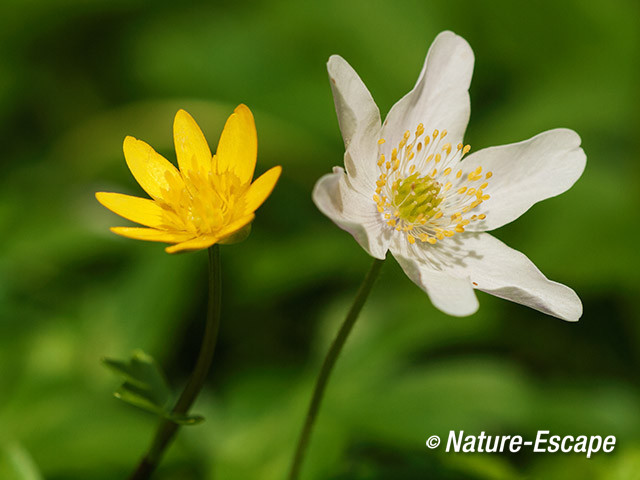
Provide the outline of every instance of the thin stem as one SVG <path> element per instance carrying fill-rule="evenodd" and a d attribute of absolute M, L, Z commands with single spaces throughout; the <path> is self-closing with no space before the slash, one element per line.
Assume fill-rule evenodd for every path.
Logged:
<path fill-rule="evenodd" d="M 183 415 L 187 413 L 202 389 L 213 358 L 220 322 L 221 292 L 221 280 L 219 246 L 216 244 L 208 249 L 209 257 L 209 295 L 206 325 L 200 351 L 193 371 L 184 389 L 172 411 L 172 414 Z M 159 463 L 166 449 L 169 445 L 177 432 L 179 425 L 171 420 L 163 420 L 159 426 L 150 449 L 142 459 L 134 473 L 130 476 L 130 480 L 141 480 L 148 479 Z"/>
<path fill-rule="evenodd" d="M 299 437 L 295 453 L 288 478 L 290 480 L 297 480 L 300 472 L 310 438 L 316 417 L 319 410 L 328 381 L 334 366 L 368 296 L 383 264 L 384 260 L 375 259 L 362 283 L 351 307 L 323 362 L 314 390 L 303 428 Z"/>

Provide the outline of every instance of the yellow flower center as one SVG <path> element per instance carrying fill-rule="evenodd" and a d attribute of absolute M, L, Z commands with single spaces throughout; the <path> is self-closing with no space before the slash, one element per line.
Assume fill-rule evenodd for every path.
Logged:
<path fill-rule="evenodd" d="M 219 173 L 201 171 L 182 172 L 182 182 L 169 172 L 165 174 L 170 189 L 164 191 L 161 203 L 167 217 L 167 221 L 175 228 L 200 235 L 213 234 L 243 215 L 245 200 L 244 195 L 249 187 L 249 183 L 242 184 L 240 180 L 233 172 L 227 171 Z"/>
<path fill-rule="evenodd" d="M 438 241 L 464 231 L 466 225 L 474 221 L 483 220 L 487 215 L 470 215 L 471 211 L 490 197 L 485 191 L 493 172 L 483 174 L 481 165 L 466 173 L 460 161 L 470 149 L 469 145 L 458 144 L 455 149 L 445 139 L 447 131 L 434 130 L 431 135 L 425 135 L 424 125 L 418 124 L 412 142 L 410 131 L 406 131 L 398 146 L 385 156 L 382 152 L 377 163 L 380 170 L 373 199 L 388 225 L 398 231 L 406 232 L 406 239 L 413 244 L 417 240 L 434 244 Z M 384 148 L 385 140 L 381 138 L 378 142 L 380 150 Z"/>
<path fill-rule="evenodd" d="M 428 175 L 419 178 L 419 173 L 414 173 L 408 177 L 397 182 L 392 185 L 393 198 L 391 203 L 396 208 L 398 218 L 409 223 L 414 223 L 423 219 L 430 219 L 440 211 L 438 205 L 442 202 L 443 197 L 439 195 L 441 189 L 441 185 Z"/>

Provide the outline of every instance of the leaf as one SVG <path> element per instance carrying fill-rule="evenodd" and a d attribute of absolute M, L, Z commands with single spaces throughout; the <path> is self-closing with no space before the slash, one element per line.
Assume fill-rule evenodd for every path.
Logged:
<path fill-rule="evenodd" d="M 29 453 L 20 445 L 16 443 L 0 444 L 0 478 L 7 480 L 42 480 L 42 477 Z"/>
<path fill-rule="evenodd" d="M 170 413 L 162 415 L 163 417 L 174 422 L 175 423 L 183 425 L 196 425 L 202 423 L 205 419 L 202 415 L 181 415 Z"/>
<path fill-rule="evenodd" d="M 114 394 L 118 398 L 130 404 L 164 417 L 169 415 L 168 403 L 170 398 L 170 390 L 165 376 L 153 358 L 139 350 L 134 352 L 131 359 L 127 362 L 106 358 L 102 360 L 106 366 L 124 377 L 125 381 Z"/>
<path fill-rule="evenodd" d="M 103 359 L 104 365 L 124 377 L 126 381 L 113 393 L 116 398 L 178 424 L 185 425 L 195 425 L 204 421 L 204 417 L 199 415 L 179 414 L 172 413 L 169 404 L 171 395 L 166 377 L 157 363 L 152 357 L 140 350 L 136 350 L 133 354 L 131 359 L 127 362 L 107 358 Z"/>

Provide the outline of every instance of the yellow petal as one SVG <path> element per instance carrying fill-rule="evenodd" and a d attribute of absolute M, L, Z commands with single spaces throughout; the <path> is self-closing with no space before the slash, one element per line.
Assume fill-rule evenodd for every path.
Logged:
<path fill-rule="evenodd" d="M 151 200 L 122 194 L 117 193 L 99 192 L 96 195 L 97 200 L 104 206 L 113 212 L 131 221 L 150 227 L 159 228 L 166 225 L 164 210 L 155 202 Z"/>
<path fill-rule="evenodd" d="M 180 109 L 176 114 L 173 127 L 175 148 L 178 164 L 181 172 L 186 173 L 190 171 L 203 171 L 206 173 L 210 172 L 212 168 L 212 155 L 208 144 L 203 133 L 191 115 L 184 110 Z"/>
<path fill-rule="evenodd" d="M 127 136 L 124 141 L 123 148 L 126 161 L 131 172 L 142 188 L 152 197 L 156 199 L 163 199 L 163 190 L 170 190 L 170 183 L 167 177 L 174 178 L 173 185 L 184 188 L 184 184 L 177 169 L 170 162 L 153 150 L 153 148 L 146 143 L 131 136 Z"/>
<path fill-rule="evenodd" d="M 253 221 L 255 214 L 251 213 L 231 223 L 220 230 L 216 234 L 220 241 L 231 236 L 240 230 Z"/>
<path fill-rule="evenodd" d="M 250 214 L 231 223 L 219 231 L 215 235 L 209 235 L 193 239 L 168 247 L 165 249 L 167 253 L 176 253 L 186 251 L 193 251 L 207 248 L 220 241 L 232 235 L 242 229 L 254 219 L 256 215 Z"/>
<path fill-rule="evenodd" d="M 218 174 L 227 171 L 235 173 L 243 184 L 249 183 L 253 176 L 257 155 L 257 135 L 253 116 L 249 108 L 241 103 L 227 120 L 219 142 L 216 154 L 216 170 Z"/>
<path fill-rule="evenodd" d="M 271 193 L 281 173 L 282 169 L 280 166 L 276 166 L 267 171 L 252 183 L 245 195 L 246 205 L 244 211 L 247 213 L 254 212 L 268 197 Z"/>
<path fill-rule="evenodd" d="M 151 228 L 123 227 L 112 227 L 111 231 L 119 235 L 129 238 L 141 240 L 170 243 L 175 243 L 184 242 L 194 237 L 192 234 L 181 232 L 159 230 Z"/>
<path fill-rule="evenodd" d="M 165 251 L 168 253 L 174 253 L 199 250 L 207 248 L 215 244 L 218 239 L 216 236 L 203 236 L 179 243 L 175 245 L 166 248 Z"/>

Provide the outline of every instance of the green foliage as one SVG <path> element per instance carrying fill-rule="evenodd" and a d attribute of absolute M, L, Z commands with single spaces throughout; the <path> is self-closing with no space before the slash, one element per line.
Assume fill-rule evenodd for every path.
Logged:
<path fill-rule="evenodd" d="M 200 423 L 205 419 L 200 416 L 171 414 L 171 398 L 169 386 L 165 376 L 153 358 L 139 350 L 134 353 L 128 362 L 107 358 L 103 359 L 103 363 L 115 372 L 123 376 L 126 380 L 114 394 L 116 398 L 179 424 L 192 425 Z"/>
<path fill-rule="evenodd" d="M 206 253 L 167 256 L 159 245 L 118 238 L 107 227 L 128 223 L 100 207 L 93 195 L 98 189 L 144 195 L 126 168 L 121 149 L 125 134 L 144 139 L 174 161 L 170 122 L 179 107 L 192 113 L 213 145 L 232 109 L 242 101 L 255 111 L 259 140 L 258 173 L 281 163 L 284 177 L 258 214 L 247 242 L 222 248 L 224 318 L 210 380 L 194 409 L 207 417 L 208 423 L 182 431 L 158 472 L 157 479 L 281 479 L 286 471 L 319 364 L 370 262 L 365 253 L 316 209 L 309 196 L 315 181 L 344 158 L 325 68 L 329 54 L 342 54 L 362 76 L 384 114 L 413 85 L 429 45 L 439 31 L 450 28 L 469 40 L 477 60 L 471 90 L 472 114 L 466 138 L 473 150 L 524 139 L 550 128 L 567 126 L 580 133 L 588 159 L 586 173 L 569 192 L 538 205 L 495 235 L 528 255 L 548 277 L 572 286 L 584 301 L 585 315 L 578 324 L 569 324 L 480 293 L 481 312 L 462 320 L 439 314 L 392 260 L 388 261 L 329 385 L 304 471 L 304 479 L 392 480 L 521 478 L 619 480 L 638 478 L 640 455 L 640 325 L 638 239 L 638 83 L 640 15 L 637 2 L 527 2 L 455 0 L 447 2 L 376 2 L 327 0 L 323 2 L 177 2 L 38 0 L 0 5 L 0 122 L 4 138 L 0 188 L 0 478 L 68 480 L 125 478 L 150 441 L 158 420 L 109 397 L 114 380 L 100 365 L 99 358 L 123 358 L 138 346 L 156 357 L 174 386 L 185 383 L 201 339 L 206 303 Z M 454 456 L 424 449 L 425 438 L 454 429 L 525 435 L 543 427 L 560 433 L 617 435 L 616 451 L 589 459 L 574 455 Z M 156 372 L 141 376 L 123 362 L 130 386 L 123 393 L 155 408 L 167 398 Z"/>
<path fill-rule="evenodd" d="M 42 477 L 29 454 L 20 446 L 16 444 L 2 444 L 0 447 L 0 477 L 4 480 L 42 480 Z"/>

